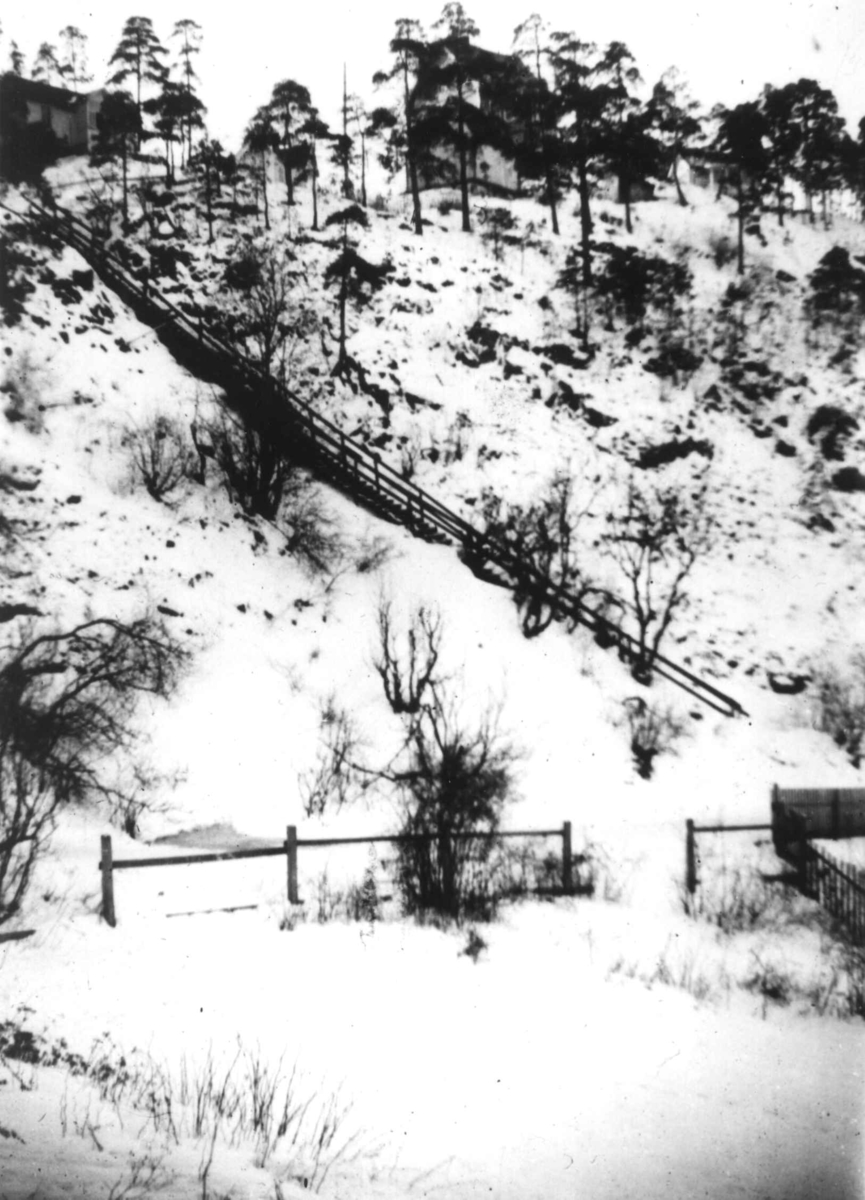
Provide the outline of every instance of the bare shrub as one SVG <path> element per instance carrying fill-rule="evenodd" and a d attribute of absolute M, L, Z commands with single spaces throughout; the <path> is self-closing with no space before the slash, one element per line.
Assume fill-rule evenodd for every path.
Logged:
<path fill-rule="evenodd" d="M 514 232 L 518 227 L 518 220 L 509 209 L 503 206 L 492 206 L 481 209 L 477 219 L 482 227 L 481 237 L 483 241 L 491 246 L 495 260 L 500 261 L 504 258 L 504 245 L 519 245 L 521 239 Z"/>
<path fill-rule="evenodd" d="M 402 803 L 401 840 L 397 860 L 398 883 L 406 912 L 416 915 L 433 914 L 452 920 L 489 920 L 495 913 L 498 897 L 495 885 L 495 857 L 501 843 L 497 836 L 504 808 L 513 795 L 516 751 L 499 729 L 497 712 L 487 711 L 475 725 L 465 725 L 453 704 L 436 689 L 429 705 L 409 725 L 404 768 L 390 775 L 398 787 Z"/>
<path fill-rule="evenodd" d="M 282 503 L 277 515 L 276 524 L 284 539 L 285 552 L 302 563 L 313 573 L 323 574 L 337 569 L 344 559 L 346 547 L 337 523 L 325 505 L 320 491 L 306 471 L 297 468 L 289 474 L 284 487 Z"/>
<path fill-rule="evenodd" d="M 424 700 L 437 682 L 441 682 L 436 674 L 441 651 L 443 624 L 440 613 L 421 605 L 412 613 L 407 628 L 402 636 L 394 629 L 393 608 L 391 601 L 383 597 L 378 602 L 377 617 L 379 641 L 378 652 L 373 661 L 373 667 L 381 679 L 387 700 L 394 714 L 415 716 L 421 712 Z"/>
<path fill-rule="evenodd" d="M 273 522 L 278 513 L 290 478 L 296 469 L 289 460 L 280 440 L 273 431 L 262 413 L 260 420 L 255 413 L 247 421 L 223 407 L 218 417 L 206 427 L 216 463 L 229 496 L 247 513 Z"/>
<path fill-rule="evenodd" d="M 848 668 L 845 675 L 830 667 L 815 670 L 811 692 L 816 698 L 814 718 L 817 729 L 830 734 L 837 746 L 845 750 L 853 766 L 858 769 L 862 762 L 865 733 L 865 651 L 857 650 L 850 656 Z"/>
<path fill-rule="evenodd" d="M 736 861 L 712 861 L 696 891 L 691 895 L 681 883 L 680 897 L 684 911 L 687 915 L 715 926 L 726 935 L 777 925 L 782 918 L 784 910 L 784 898 L 777 888 L 767 883 L 760 871 L 753 864 Z"/>
<path fill-rule="evenodd" d="M 688 602 L 687 581 L 696 563 L 710 551 L 714 529 L 714 520 L 709 510 L 707 486 L 703 483 L 690 496 L 679 487 L 640 485 L 633 478 L 629 481 L 624 512 L 609 514 L 610 531 L 604 538 L 607 551 L 622 573 L 627 586 L 626 600 L 637 625 L 637 652 L 631 673 L 639 683 L 651 682 L 653 664 L 660 651 L 661 644 L 675 616 Z"/>
<path fill-rule="evenodd" d="M 554 618 L 555 610 L 550 603 L 550 592 L 562 591 L 580 603 L 591 595 L 604 596 L 606 591 L 596 585 L 584 567 L 581 552 L 580 526 L 589 511 L 593 497 L 581 504 L 575 502 L 573 478 L 561 472 L 553 478 L 545 494 L 533 505 L 507 507 L 494 495 L 486 492 L 482 511 L 485 537 L 504 546 L 509 552 L 509 558 L 516 580 L 513 595 L 520 614 L 523 633 L 527 637 L 536 637 L 549 626 Z"/>
<path fill-rule="evenodd" d="M 319 816 L 332 807 L 341 808 L 354 797 L 359 787 L 355 762 L 360 750 L 360 741 L 354 720 L 346 710 L 338 706 L 335 694 L 331 694 L 320 707 L 319 714 L 321 740 L 316 766 L 299 781 L 305 812 L 308 817 Z"/>
<path fill-rule="evenodd" d="M 123 791 L 105 779 L 101 768 L 104 761 L 131 752 L 137 739 L 131 721 L 140 694 L 167 696 L 173 689 L 186 656 L 162 625 L 145 617 L 127 626 L 112 620 L 93 620 L 68 632 L 34 636 L 28 631 L 6 648 L 0 671 L 0 819 L 0 923 L 19 909 L 38 854 L 51 831 L 56 812 L 60 805 L 98 799 L 116 801 Z"/>
<path fill-rule="evenodd" d="M 135 477 L 143 483 L 146 490 L 153 499 L 161 502 L 185 479 L 191 477 L 194 471 L 194 456 L 181 426 L 177 421 L 165 415 L 159 415 L 140 428 L 128 430 L 125 439 Z"/>
<path fill-rule="evenodd" d="M 623 701 L 624 719 L 629 739 L 629 744 L 635 768 L 640 777 L 647 780 L 652 777 L 656 758 L 661 754 L 671 751 L 684 732 L 684 725 L 670 709 L 651 704 L 641 697 L 631 697 Z"/>

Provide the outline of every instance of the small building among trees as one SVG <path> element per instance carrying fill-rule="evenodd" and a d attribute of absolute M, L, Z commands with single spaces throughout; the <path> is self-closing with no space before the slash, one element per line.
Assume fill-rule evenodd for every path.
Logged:
<path fill-rule="evenodd" d="M 103 89 L 84 94 L 53 86 L 42 81 L 25 79 L 11 72 L 0 75 L 0 154 L 5 169 L 10 155 L 14 158 L 19 140 L 53 142 L 55 155 L 89 152 L 98 132 L 96 118 L 100 110 L 104 93 Z"/>

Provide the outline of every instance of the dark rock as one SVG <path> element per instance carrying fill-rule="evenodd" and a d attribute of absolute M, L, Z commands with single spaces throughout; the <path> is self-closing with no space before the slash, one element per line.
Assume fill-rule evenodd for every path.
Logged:
<path fill-rule="evenodd" d="M 71 276 L 71 281 L 76 287 L 86 291 L 92 291 L 94 284 L 94 273 L 92 269 L 73 269 Z"/>
<path fill-rule="evenodd" d="M 653 469 L 696 453 L 710 459 L 714 457 L 714 449 L 711 443 L 705 440 L 698 441 L 691 438 L 680 440 L 673 440 L 662 444 L 645 447 L 641 450 L 636 465 L 642 469 Z"/>
<path fill-rule="evenodd" d="M 583 415 L 587 423 L 593 428 L 599 429 L 608 427 L 618 423 L 618 418 L 607 415 L 588 405 L 584 404 L 582 409 Z"/>
<path fill-rule="evenodd" d="M 15 603 L 11 604 L 0 604 L 0 623 L 5 623 L 19 616 L 40 616 L 42 615 L 40 610 L 28 604 L 22 603 Z"/>
<path fill-rule="evenodd" d="M 818 512 L 812 515 L 807 523 L 807 527 L 812 531 L 821 530 L 829 532 L 835 532 L 835 524 L 827 517 L 823 514 Z"/>
<path fill-rule="evenodd" d="M 672 378 L 680 374 L 690 375 L 700 366 L 702 359 L 685 346 L 663 346 L 657 355 L 647 360 L 644 364 L 644 369 L 662 378 Z"/>
<path fill-rule="evenodd" d="M 856 467 L 844 467 L 835 473 L 831 480 L 831 487 L 839 491 L 849 493 L 865 491 L 865 475 Z"/>
<path fill-rule="evenodd" d="M 81 503 L 82 497 L 74 494 L 67 497 L 66 502 L 69 505 L 76 505 Z"/>
<path fill-rule="evenodd" d="M 796 695 L 803 692 L 813 677 L 795 673 L 778 673 L 767 670 L 767 677 L 771 690 L 777 694 L 790 695 Z"/>
<path fill-rule="evenodd" d="M 854 417 L 835 405 L 826 404 L 818 407 L 811 416 L 806 427 L 807 436 L 812 443 L 816 440 L 825 459 L 831 461 L 843 461 L 845 452 L 845 443 L 853 433 L 859 430 L 859 423 Z"/>
<path fill-rule="evenodd" d="M 543 355 L 557 365 L 567 366 L 577 370 L 585 370 L 591 360 L 588 356 L 563 343 L 554 343 L 549 345 L 535 348 L 535 353 Z"/>
<path fill-rule="evenodd" d="M 797 277 L 782 269 L 776 270 L 776 278 L 779 282 L 786 283 L 791 283 L 796 282 L 796 278 Z"/>
<path fill-rule="evenodd" d="M 775 447 L 775 453 L 784 457 L 794 457 L 797 453 L 795 446 L 783 439 L 778 438 Z"/>
<path fill-rule="evenodd" d="M 160 614 L 171 617 L 182 617 L 183 614 L 166 605 L 157 605 L 157 610 Z"/>

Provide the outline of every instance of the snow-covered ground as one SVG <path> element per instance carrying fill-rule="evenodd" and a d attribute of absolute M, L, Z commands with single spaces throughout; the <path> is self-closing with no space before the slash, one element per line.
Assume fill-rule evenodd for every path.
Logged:
<path fill-rule="evenodd" d="M 303 782 L 317 762 L 321 708 L 332 696 L 355 720 L 371 760 L 384 761 L 400 735 L 372 665 L 377 604 L 388 595 L 401 621 L 422 601 L 443 615 L 445 672 L 465 718 L 500 705 L 502 729 L 519 749 L 519 799 L 505 816 L 511 828 L 575 826 L 575 849 L 593 849 L 599 878 L 594 898 L 506 905 L 474 962 L 465 931 L 413 925 L 392 912 L 384 922 L 319 921 L 368 864 L 368 852 L 300 852 L 301 911 L 287 910 L 283 858 L 116 873 L 117 929 L 98 921 L 100 813 L 65 813 L 13 929 L 36 929 L 32 938 L 0 944 L 0 1003 L 6 1019 L 86 1057 L 110 1035 L 113 1061 L 136 1050 L 174 1084 L 177 1138 L 164 1122 L 65 1067 L 0 1062 L 0 1196 L 218 1195 L 289 1197 L 307 1181 L 333 1196 L 567 1197 L 862 1197 L 865 1034 L 855 996 L 863 974 L 809 904 L 754 879 L 781 868 L 756 837 L 700 837 L 702 896 L 710 919 L 753 887 L 754 927 L 738 932 L 682 912 L 683 820 L 768 822 L 770 785 L 856 786 L 861 775 L 815 722 L 810 697 L 774 694 L 767 671 L 809 673 L 865 644 L 861 618 L 863 496 L 830 491 L 806 422 L 821 402 L 862 417 L 863 355 L 831 368 L 832 346 L 809 345 L 800 312 L 808 273 L 834 241 L 861 252 L 861 227 L 767 229 L 768 247 L 748 247 L 759 288 L 736 361 L 764 361 L 778 375 L 776 396 L 753 401 L 736 389 L 713 338 L 733 338 L 722 302 L 735 268 L 715 265 L 711 250 L 732 225 L 723 208 L 697 194 L 689 211 L 666 202 L 639 206 L 634 244 L 654 253 L 687 255 L 696 282 L 690 312 L 703 362 L 680 386 L 643 369 L 652 346 L 627 349 L 618 317 L 587 369 L 557 364 L 536 349 L 568 341 L 571 301 L 553 285 L 577 221 L 565 213 L 563 246 L 545 235 L 543 210 L 524 200 L 512 208 L 537 245 L 506 247 L 504 261 L 434 207 L 422 242 L 395 215 L 375 215 L 361 246 L 369 259 L 393 258 L 396 276 L 355 322 L 351 351 L 390 395 L 389 411 L 346 384 L 329 385 L 325 352 L 301 346 L 296 369 L 320 408 L 401 467 L 409 456 L 419 483 L 471 518 L 484 487 L 524 504 L 564 465 L 589 479 L 596 530 L 618 502 L 639 450 L 684 436 L 712 443 L 711 492 L 721 537 L 693 575 L 693 597 L 667 648 L 738 698 L 750 716 L 732 722 L 657 684 L 653 691 L 687 726 L 648 782 L 633 773 L 621 705 L 639 689 L 616 658 L 559 626 L 525 640 L 508 594 L 471 576 L 450 547 L 429 546 L 324 491 L 346 547 L 339 571 L 316 577 L 285 556 L 272 529 L 240 517 L 216 485 L 185 484 L 162 505 L 134 483 L 124 433 L 162 412 L 188 424 L 217 401 L 99 281 L 76 296 L 37 281 L 23 321 L 4 330 L 4 393 L 0 463 L 3 511 L 19 531 L 0 577 L 0 602 L 31 604 L 36 625 L 67 627 L 95 615 L 128 619 L 159 608 L 193 657 L 178 694 L 140 711 L 149 760 L 166 778 L 136 842 L 111 829 L 116 857 L 165 854 L 164 841 L 224 849 L 246 836 L 280 841 L 291 823 L 305 836 L 392 833 L 398 816 L 387 791 L 314 821 L 303 814 Z M 219 1131 L 206 1178 L 208 1134 L 197 1127 L 181 1082 L 214 1061 L 237 1078 L 253 1058 L 297 1072 L 311 1110 L 294 1146 L 285 1137 L 263 1165 L 255 1137 Z M 199 233 L 195 270 L 177 269 L 190 295 L 218 294 L 220 274 Z M 307 299 L 323 324 L 333 306 L 317 279 L 331 251 L 309 234 Z M 617 423 L 597 428 L 559 401 L 564 384 Z M 315 1157 L 321 1119 L 332 1099 L 346 1111 L 335 1140 Z M 472 367 L 474 322 L 499 333 L 495 358 Z M 707 464 L 694 454 L 658 473 L 685 488 Z M 40 252 L 60 280 L 86 265 L 72 251 Z M 10 642 L 25 624 L 20 616 L 3 627 Z M 856 464 L 863 441 L 851 438 L 847 462 Z M 230 233 L 223 229 L 212 254 L 225 255 Z"/>

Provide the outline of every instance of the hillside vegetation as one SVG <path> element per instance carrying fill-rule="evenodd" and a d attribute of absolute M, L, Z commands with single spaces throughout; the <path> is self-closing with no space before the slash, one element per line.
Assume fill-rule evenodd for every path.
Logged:
<path fill-rule="evenodd" d="M 628 664 L 531 602 L 472 574 L 452 546 L 420 542 L 284 461 L 262 480 L 262 456 L 217 385 L 192 377 L 75 252 L 21 217 L 23 192 L 4 196 L 0 611 L 6 662 L 40 637 L 100 621 L 152 620 L 177 653 L 177 675 L 126 712 L 129 754 L 100 761 L 100 784 L 53 810 L 28 892 L 4 928 L 37 932 L 5 947 L 0 987 L 9 1017 L 0 1047 L 13 1101 L 0 1120 L 3 1187 L 23 1197 L 50 1153 L 90 1195 L 293 1195 L 292 1189 L 383 1196 L 442 1186 L 458 1197 L 574 1194 L 568 1156 L 593 1196 L 713 1194 L 858 1195 L 863 991 L 862 960 L 814 906 L 759 875 L 781 869 L 768 845 L 747 836 L 701 842 L 701 892 L 686 906 L 682 885 L 684 817 L 768 822 L 770 785 L 856 786 L 860 782 L 865 484 L 862 227 L 839 216 L 830 228 L 768 221 L 737 272 L 733 205 L 697 188 L 635 205 L 629 234 L 619 204 L 595 202 L 593 288 L 573 275 L 580 217 L 562 206 L 559 238 L 533 201 L 474 198 L 471 235 L 450 192 L 427 194 L 422 238 L 402 197 L 350 207 L 333 181 L 319 193 L 316 230 L 307 186 L 290 208 L 273 185 L 266 229 L 253 188 L 205 198 L 190 180 L 140 180 L 122 221 L 118 180 L 71 160 L 47 173 L 58 201 L 93 222 L 134 273 L 259 363 L 391 466 L 645 639 L 646 661 Z M 283 859 L 117 873 L 118 929 L 98 923 L 98 836 L 111 829 L 117 856 L 154 856 L 172 844 L 220 849 L 282 839 L 289 823 L 306 836 L 391 834 L 419 815 L 416 776 L 428 759 L 427 797 L 459 775 L 488 787 L 475 818 L 493 828 L 556 828 L 573 821 L 580 898 L 501 901 L 492 926 L 487 894 L 438 928 L 406 919 L 405 865 L 386 849 L 301 852 L 301 908 L 287 908 Z M 748 715 L 726 719 L 650 673 L 654 646 L 734 696 Z M 294 1061 L 306 1116 L 277 1135 L 253 1116 L 263 1063 L 284 1091 Z M 495 858 L 496 881 L 540 883 L 562 843 L 551 839 L 523 857 Z M 51 680 L 68 682 L 79 660 L 52 658 Z M 747 1129 L 773 1113 L 765 1144 L 749 1145 Z M 138 1123 L 148 1131 L 144 1150 L 126 1132 Z M 21 1028 L 42 1038 L 22 1056 Z"/>

